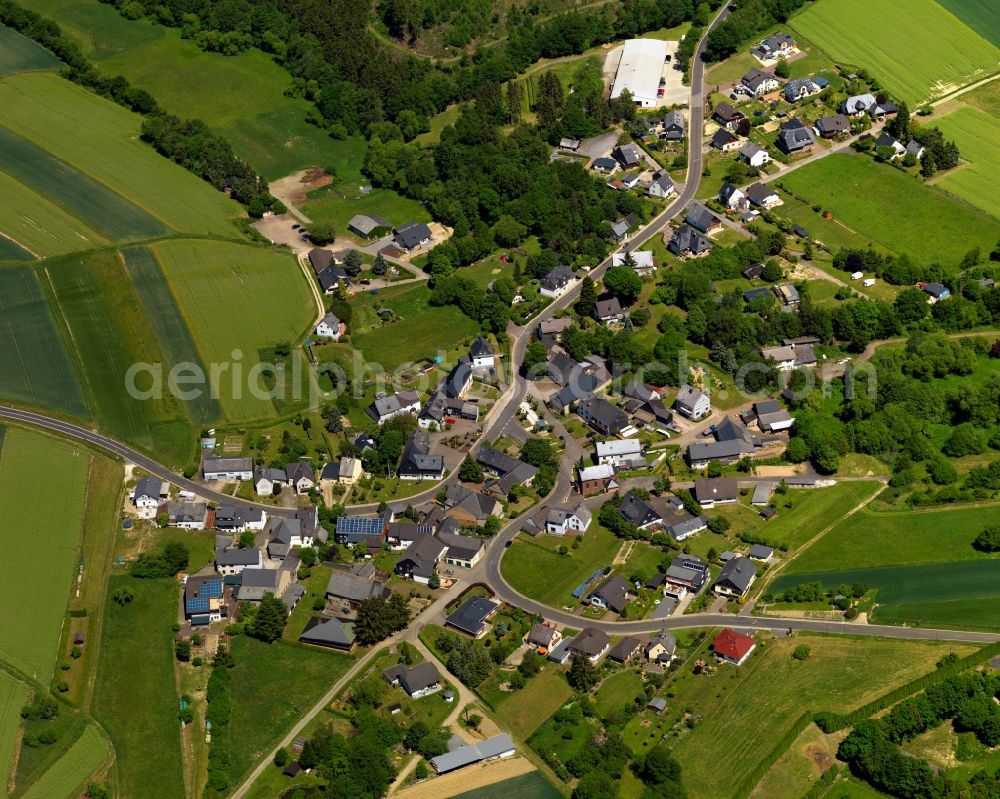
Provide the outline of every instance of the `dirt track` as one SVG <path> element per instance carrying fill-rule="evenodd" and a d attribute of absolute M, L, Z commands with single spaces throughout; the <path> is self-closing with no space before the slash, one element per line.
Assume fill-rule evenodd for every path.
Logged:
<path fill-rule="evenodd" d="M 411 787 L 405 788 L 391 795 L 396 799 L 440 799 L 493 784 L 534 770 L 534 766 L 527 760 L 519 756 L 515 756 L 502 760 L 493 761 L 477 766 L 471 766 L 449 774 L 429 779 Z"/>

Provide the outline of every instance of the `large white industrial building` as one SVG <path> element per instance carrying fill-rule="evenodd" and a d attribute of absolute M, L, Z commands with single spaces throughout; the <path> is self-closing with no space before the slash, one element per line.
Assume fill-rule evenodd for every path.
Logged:
<path fill-rule="evenodd" d="M 659 103 L 657 94 L 668 51 L 668 45 L 665 41 L 650 39 L 633 39 L 624 44 L 611 94 L 612 99 L 619 97 L 624 90 L 629 89 L 636 104 L 643 108 L 654 108 Z"/>

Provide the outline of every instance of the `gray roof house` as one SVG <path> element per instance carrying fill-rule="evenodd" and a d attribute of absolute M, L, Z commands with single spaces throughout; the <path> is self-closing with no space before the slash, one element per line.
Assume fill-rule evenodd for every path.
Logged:
<path fill-rule="evenodd" d="M 418 429 L 413 431 L 406 441 L 397 473 L 400 479 L 420 480 L 425 479 L 440 480 L 444 474 L 444 459 L 442 455 L 430 455 L 430 437 L 425 430 Z"/>
<path fill-rule="evenodd" d="M 384 670 L 383 676 L 390 684 L 400 686 L 410 697 L 421 697 L 440 687 L 441 677 L 435 665 L 430 662 L 424 662 L 411 667 L 407 667 L 402 663 Z"/>
<path fill-rule="evenodd" d="M 737 479 L 723 477 L 705 480 L 695 480 L 692 492 L 694 499 L 703 507 L 713 507 L 719 504 L 729 504 L 737 502 L 738 498 Z"/>
<path fill-rule="evenodd" d="M 309 251 L 307 257 L 314 271 L 317 276 L 324 270 L 335 263 L 334 255 L 331 250 L 315 247 Z"/>
<path fill-rule="evenodd" d="M 416 248 L 428 243 L 432 237 L 431 232 L 427 224 L 418 222 L 410 222 L 394 229 L 394 243 L 402 249 L 408 251 Z"/>
<path fill-rule="evenodd" d="M 600 659 L 610 648 L 610 639 L 607 634 L 597 629 L 588 627 L 581 630 L 570 642 L 567 647 L 571 655 L 579 655 L 585 657 L 594 662 Z"/>
<path fill-rule="evenodd" d="M 815 138 L 812 129 L 800 119 L 795 118 L 781 125 L 777 143 L 779 148 L 787 154 L 793 154 L 811 148 L 815 142 Z"/>
<path fill-rule="evenodd" d="M 626 315 L 617 297 L 598 301 L 595 305 L 594 314 L 594 318 L 605 323 L 622 321 Z"/>
<path fill-rule="evenodd" d="M 628 425 L 628 417 L 623 411 L 602 398 L 591 398 L 578 402 L 576 413 L 599 432 L 605 435 L 616 435 Z"/>
<path fill-rule="evenodd" d="M 716 593 L 725 596 L 744 596 L 756 578 L 756 566 L 745 557 L 739 556 L 727 562 L 719 574 L 711 589 Z"/>
<path fill-rule="evenodd" d="M 374 233 L 387 231 L 392 228 L 392 223 L 376 215 L 371 215 L 355 214 L 348 222 L 348 230 L 358 236 L 367 239 Z"/>
<path fill-rule="evenodd" d="M 692 419 L 700 418 L 711 411 L 710 399 L 707 394 L 695 388 L 686 382 L 679 390 L 675 402 L 676 409 L 683 415 Z"/>
<path fill-rule="evenodd" d="M 345 601 L 354 607 L 366 599 L 385 597 L 389 592 L 378 579 L 378 573 L 369 562 L 356 565 L 350 569 L 335 568 L 330 575 L 326 590 L 326 597 Z"/>
<path fill-rule="evenodd" d="M 712 247 L 711 243 L 693 228 L 687 225 L 683 225 L 675 230 L 668 244 L 668 250 L 679 257 L 699 257 L 707 254 Z"/>
<path fill-rule="evenodd" d="M 625 494 L 617 512 L 627 521 L 633 524 L 640 529 L 645 529 L 663 521 L 660 514 L 648 503 L 630 491 Z"/>
<path fill-rule="evenodd" d="M 481 597 L 472 597 L 464 602 L 461 606 L 446 618 L 446 625 L 451 626 L 474 637 L 478 637 L 485 632 L 487 622 L 499 609 L 502 603 Z"/>
<path fill-rule="evenodd" d="M 673 141 L 678 141 L 684 138 L 686 129 L 686 123 L 682 112 L 676 109 L 667 112 L 663 119 L 662 128 L 660 135 L 660 140 Z"/>
<path fill-rule="evenodd" d="M 431 763 L 437 773 L 442 774 L 473 764 L 490 760 L 512 756 L 515 752 L 514 742 L 510 735 L 505 732 L 482 741 L 459 747 L 446 753 L 431 759 Z"/>
<path fill-rule="evenodd" d="M 843 114 L 838 114 L 830 116 L 825 116 L 818 119 L 815 126 L 820 135 L 824 138 L 831 138 L 838 135 L 850 133 L 851 128 L 849 118 Z"/>
<path fill-rule="evenodd" d="M 353 648 L 355 640 L 352 622 L 343 622 L 336 618 L 324 619 L 320 617 L 313 617 L 306 626 L 298 641 L 305 643 L 348 651 Z"/>
<path fill-rule="evenodd" d="M 685 221 L 687 224 L 706 235 L 721 229 L 722 225 L 721 221 L 710 211 L 703 205 L 699 203 L 693 203 L 687 210 Z"/>
<path fill-rule="evenodd" d="M 591 605 L 607 609 L 619 614 L 623 611 L 634 594 L 629 591 L 629 586 L 620 575 L 613 575 L 603 582 L 587 596 L 587 600 Z"/>
<path fill-rule="evenodd" d="M 632 143 L 627 143 L 615 147 L 612 152 L 612 156 L 623 168 L 628 169 L 639 165 L 642 160 L 642 156 L 637 146 Z"/>

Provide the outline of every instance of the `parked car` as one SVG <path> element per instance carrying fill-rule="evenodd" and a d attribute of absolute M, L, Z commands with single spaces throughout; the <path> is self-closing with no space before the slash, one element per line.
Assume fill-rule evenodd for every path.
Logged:
<path fill-rule="evenodd" d="M 663 87 L 666 83 L 666 81 L 664 77 L 661 77 L 659 82 L 659 86 Z"/>
<path fill-rule="evenodd" d="M 370 285 L 372 281 L 369 279 L 365 278 L 360 280 L 360 284 L 363 285 Z"/>

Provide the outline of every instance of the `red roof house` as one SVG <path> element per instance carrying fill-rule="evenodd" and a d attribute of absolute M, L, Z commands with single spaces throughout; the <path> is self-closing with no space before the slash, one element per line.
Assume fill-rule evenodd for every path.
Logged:
<path fill-rule="evenodd" d="M 755 647 L 756 643 L 754 638 L 731 629 L 726 629 L 717 636 L 712 643 L 712 647 L 717 658 L 723 661 L 729 662 L 739 666 L 744 662 Z"/>

